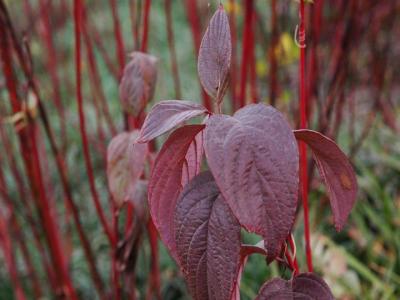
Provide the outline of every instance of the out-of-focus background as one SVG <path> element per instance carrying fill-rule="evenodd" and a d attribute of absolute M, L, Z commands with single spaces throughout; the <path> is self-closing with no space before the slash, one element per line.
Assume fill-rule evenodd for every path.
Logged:
<path fill-rule="evenodd" d="M 0 299 L 11 299 L 24 296 L 28 299 L 53 299 L 62 292 L 55 290 L 58 276 L 47 237 L 49 228 L 54 225 L 60 240 L 61 250 L 74 288 L 82 299 L 97 299 L 102 288 L 107 295 L 112 295 L 113 278 L 112 247 L 104 232 L 94 202 L 84 156 L 76 94 L 75 67 L 75 38 L 72 0 L 1 0 L 1 24 L 0 121 Z M 400 299 L 400 47 L 400 1 L 346 0 L 331 1 L 315 0 L 306 2 L 306 74 L 309 128 L 320 131 L 335 140 L 350 158 L 356 172 L 359 185 L 358 200 L 343 231 L 339 233 L 335 231 L 325 190 L 310 158 L 310 215 L 315 271 L 322 275 L 338 299 Z M 193 0 L 125 0 L 83 0 L 84 9 L 81 30 L 81 42 L 83 110 L 96 191 L 106 220 L 111 225 L 115 219 L 107 185 L 105 159 L 107 146 L 112 137 L 127 128 L 119 100 L 119 79 L 132 51 L 144 51 L 158 58 L 158 75 L 154 98 L 147 108 L 164 99 L 184 99 L 206 104 L 208 100 L 202 93 L 197 74 L 197 51 L 202 35 L 219 1 Z M 299 2 L 292 0 L 223 0 L 223 4 L 230 18 L 233 42 L 231 84 L 224 102 L 224 113 L 230 113 L 242 103 L 260 102 L 272 104 L 283 112 L 294 128 L 298 127 L 299 117 L 298 75 L 299 51 L 296 28 L 299 23 Z M 147 229 L 143 229 L 139 239 L 133 243 L 130 259 L 137 265 L 121 277 L 121 292 L 140 299 L 157 299 L 157 281 L 153 275 L 155 260 L 154 249 L 149 242 Z M 179 270 L 160 241 L 159 244 L 160 293 L 162 299 L 189 299 L 186 287 Z M 267 266 L 263 258 L 256 255 L 249 258 L 241 284 L 242 299 L 254 299 L 262 282 L 273 276 L 291 274 L 275 263 Z M 67 197 L 73 199 L 92 252 L 100 283 L 96 285 Z M 303 235 L 303 214 L 300 206 L 294 232 L 300 269 L 306 271 Z M 70 193 L 65 191 L 47 131 L 51 128 Z M 12 95 L 5 61 L 12 68 L 12 79 L 20 107 L 12 107 Z M 36 189 L 38 174 L 34 172 L 35 156 L 39 165 L 46 197 Z M 128 218 L 125 211 L 120 211 L 119 238 L 124 242 L 125 226 Z M 246 243 L 257 243 L 259 237 L 243 233 Z M 44 126 L 43 109 L 46 113 L 48 126 Z M 40 103 L 32 87 L 36 87 L 40 97 Z M 21 140 L 18 135 L 21 131 L 26 133 Z M 159 141 L 152 147 L 160 149 Z M 23 61 L 28 71 L 24 72 Z"/>

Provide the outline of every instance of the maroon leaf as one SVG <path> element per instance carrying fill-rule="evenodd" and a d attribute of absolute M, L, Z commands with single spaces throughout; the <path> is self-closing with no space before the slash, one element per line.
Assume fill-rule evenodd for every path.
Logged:
<path fill-rule="evenodd" d="M 203 142 L 204 138 L 203 135 L 203 131 L 200 131 L 196 136 L 192 143 L 190 145 L 187 153 L 185 157 L 182 180 L 182 186 L 184 186 L 196 175 L 200 173 L 202 158 L 204 150 L 203 146 Z"/>
<path fill-rule="evenodd" d="M 357 183 L 355 174 L 350 162 L 344 153 L 340 149 L 335 142 L 323 135 L 315 131 L 304 129 L 294 131 L 296 138 L 308 144 L 311 148 L 320 173 L 327 186 L 336 229 L 340 231 L 345 224 L 349 214 L 356 200 L 357 192 Z"/>
<path fill-rule="evenodd" d="M 296 141 L 291 129 L 281 113 L 272 107 L 261 104 L 248 106 L 236 112 L 233 117 L 222 115 L 212 115 L 206 123 L 205 138 L 205 151 L 209 166 L 224 197 L 241 224 L 248 230 L 262 235 L 265 241 L 269 260 L 275 258 L 279 253 L 281 245 L 288 235 L 292 227 L 296 210 L 298 190 L 298 153 Z"/>
<path fill-rule="evenodd" d="M 118 207 L 122 206 L 125 201 L 129 200 L 129 195 L 131 194 L 131 190 L 135 188 L 136 182 L 142 174 L 148 150 L 147 145 L 139 144 L 134 144 L 135 139 L 138 137 L 139 131 L 133 131 L 131 132 L 124 132 L 119 134 L 112 139 L 107 150 L 107 176 L 109 188 L 113 199 Z"/>
<path fill-rule="evenodd" d="M 132 60 L 125 66 L 119 89 L 121 104 L 124 111 L 137 117 L 145 108 L 147 104 L 152 98 L 154 94 L 154 91 L 157 78 L 157 71 L 156 66 L 157 58 L 151 55 L 140 52 L 134 52 L 130 55 Z"/>
<path fill-rule="evenodd" d="M 241 247 L 240 234 L 240 226 L 222 197 L 211 173 L 207 171 L 196 176 L 183 190 L 177 202 L 175 218 L 175 234 L 177 245 L 177 252 L 180 264 L 193 298 L 197 300 L 207 299 L 230 300 L 236 288 L 237 278 L 240 267 L 240 251 Z"/>
<path fill-rule="evenodd" d="M 167 132 L 175 127 L 192 118 L 208 112 L 206 108 L 199 104 L 193 102 L 180 100 L 166 100 L 158 103 L 154 106 L 146 118 L 143 125 L 138 142 L 141 143 L 145 143 Z"/>
<path fill-rule="evenodd" d="M 280 278 L 274 278 L 263 285 L 256 300 L 291 300 L 295 299 L 314 300 L 316 299 L 321 300 L 335 300 L 327 284 L 319 277 L 312 273 L 303 273 L 296 276 L 291 280 L 287 281 Z"/>
<path fill-rule="evenodd" d="M 149 188 L 148 192 L 150 211 L 153 221 L 159 233 L 162 240 L 170 251 L 172 256 L 176 257 L 175 248 L 175 243 L 173 227 L 174 217 L 173 219 L 177 199 L 181 190 L 182 173 L 182 169 L 184 165 L 186 154 L 190 145 L 197 134 L 204 129 L 204 125 L 188 125 L 180 128 L 175 131 L 170 135 L 160 151 L 155 161 L 152 171 L 149 183 Z"/>
<path fill-rule="evenodd" d="M 198 61 L 198 72 L 202 85 L 209 95 L 216 99 L 217 103 L 221 102 L 228 86 L 229 73 L 231 58 L 231 38 L 228 18 L 226 13 L 221 5 L 212 18 L 203 38 L 200 47 Z"/>

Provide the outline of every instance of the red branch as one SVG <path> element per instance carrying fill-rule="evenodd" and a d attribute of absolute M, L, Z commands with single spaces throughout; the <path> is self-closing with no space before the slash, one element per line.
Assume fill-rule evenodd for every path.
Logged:
<path fill-rule="evenodd" d="M 82 93 L 81 86 L 81 44 L 80 40 L 82 24 L 82 16 L 83 8 L 81 0 L 74 0 L 74 10 L 75 32 L 75 56 L 76 78 L 76 91 L 78 108 L 80 127 L 80 132 L 82 140 L 85 163 L 89 181 L 90 189 L 95 207 L 104 231 L 112 245 L 114 245 L 115 240 L 113 235 L 106 220 L 95 185 L 92 164 L 90 158 L 90 153 L 88 144 L 88 140 L 86 132 Z"/>
<path fill-rule="evenodd" d="M 305 142 L 299 142 L 300 146 L 300 180 L 302 187 L 302 198 L 304 213 L 304 222 L 305 244 L 307 261 L 308 271 L 313 272 L 311 245 L 310 238 L 309 217 L 308 196 L 308 185 L 307 162 L 307 150 Z M 304 0 L 300 0 L 300 20 L 299 31 L 300 53 L 299 79 L 300 101 L 300 128 L 307 128 L 307 113 L 305 73 L 305 35 Z"/>

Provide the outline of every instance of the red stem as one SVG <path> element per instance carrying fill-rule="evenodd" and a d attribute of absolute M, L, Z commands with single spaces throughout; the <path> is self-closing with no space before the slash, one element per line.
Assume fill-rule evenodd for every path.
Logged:
<path fill-rule="evenodd" d="M 307 151 L 306 144 L 300 141 L 300 180 L 302 187 L 302 198 L 304 214 L 304 223 L 305 245 L 307 264 L 309 272 L 313 272 L 312 255 L 310 237 L 309 218 L 308 195 L 308 185 L 307 162 Z M 300 47 L 299 83 L 300 97 L 300 128 L 307 128 L 307 113 L 305 73 L 305 25 L 304 0 L 300 0 L 300 23 L 299 27 Z"/>
<path fill-rule="evenodd" d="M 179 74 L 175 45 L 173 29 L 172 23 L 171 8 L 171 0 L 165 0 L 165 6 L 166 26 L 168 43 L 170 52 L 170 56 L 172 69 L 172 73 L 174 81 L 175 95 L 176 99 L 181 99 L 181 92 Z"/>
<path fill-rule="evenodd" d="M 104 231 L 111 244 L 114 245 L 115 239 L 110 229 L 105 217 L 95 185 L 92 164 L 90 158 L 90 154 L 85 125 L 85 120 L 83 104 L 83 100 L 81 86 L 81 44 L 80 40 L 82 24 L 82 18 L 83 8 L 81 0 L 74 0 L 74 11 L 75 33 L 75 57 L 76 79 L 76 92 L 80 126 L 80 132 L 82 140 L 85 163 L 87 171 L 91 193 L 96 210 Z"/>
<path fill-rule="evenodd" d="M 251 48 L 252 22 L 253 17 L 254 1 L 252 0 L 245 0 L 245 23 L 244 28 L 242 48 L 241 71 L 241 77 L 239 97 L 239 106 L 241 107 L 245 106 L 246 102 L 246 91 L 247 75 L 251 53 L 250 54 Z"/>
<path fill-rule="evenodd" d="M 117 8 L 117 4 L 116 0 L 109 0 L 109 1 L 111 7 L 113 22 L 115 39 L 116 43 L 117 53 L 117 58 L 119 63 L 120 69 L 120 76 L 122 73 L 122 71 L 124 67 L 125 61 L 125 48 L 121 31 L 118 13 Z"/>
<path fill-rule="evenodd" d="M 269 60 L 270 70 L 269 93 L 270 103 L 273 107 L 276 103 L 277 93 L 277 66 L 276 51 L 278 44 L 278 38 L 277 17 L 277 13 L 276 0 L 271 0 L 271 26 L 272 30 L 271 35 L 271 46 L 269 49 Z"/>
<path fill-rule="evenodd" d="M 148 39 L 149 25 L 149 21 L 151 4 L 151 0 L 145 0 L 144 12 L 143 27 L 143 32 L 141 46 L 141 51 L 143 52 L 147 52 L 148 44 Z"/>
<path fill-rule="evenodd" d="M 36 135 L 35 126 L 29 119 L 29 124 L 18 132 L 20 143 L 21 152 L 23 156 L 24 165 L 29 178 L 33 196 L 38 206 L 40 218 L 43 223 L 44 232 L 50 251 L 54 267 L 57 273 L 58 278 L 58 291 L 71 299 L 77 299 L 76 294 L 71 282 L 63 254 L 57 225 L 53 218 L 46 192 L 44 187 L 39 158 L 35 137 Z M 2 49 L 1 50 L 1 56 L 3 63 L 3 70 L 5 75 L 6 83 L 12 107 L 14 113 L 18 113 L 22 111 L 22 107 L 18 97 L 16 81 L 14 75 L 12 67 L 12 59 L 8 42 L 8 36 L 6 30 L 7 23 L 4 11 L 6 11 L 4 3 L 1 0 L 0 4 L 2 5 L 0 31 Z"/>

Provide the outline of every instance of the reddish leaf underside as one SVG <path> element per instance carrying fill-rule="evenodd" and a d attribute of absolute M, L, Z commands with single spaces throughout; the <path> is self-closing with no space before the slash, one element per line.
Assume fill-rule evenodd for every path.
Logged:
<path fill-rule="evenodd" d="M 241 247 L 240 226 L 223 199 L 213 178 L 211 172 L 207 171 L 196 176 L 183 190 L 177 202 L 175 217 L 175 236 L 179 261 L 194 300 L 231 300 L 232 295 L 236 289 L 237 278 L 240 267 L 240 253 Z"/>
<path fill-rule="evenodd" d="M 198 64 L 198 73 L 203 87 L 210 96 L 216 99 L 217 103 L 221 102 L 228 86 L 229 73 L 231 60 L 231 39 L 228 16 L 221 5 L 211 19 L 208 27 L 202 40 L 199 51 Z"/>
<path fill-rule="evenodd" d="M 237 111 L 233 117 L 225 115 L 212 115 L 206 123 L 204 147 L 208 163 L 220 190 L 241 225 L 251 232 L 257 233 L 264 236 L 269 262 L 278 255 L 281 245 L 288 235 L 293 225 L 297 205 L 298 187 L 298 153 L 296 140 L 287 122 L 281 113 L 272 107 L 261 104 L 247 106 Z"/>
<path fill-rule="evenodd" d="M 130 55 L 132 60 L 125 66 L 122 78 L 119 86 L 119 90 L 121 105 L 124 111 L 137 117 L 145 108 L 147 104 L 153 98 L 157 76 L 157 71 L 156 66 L 157 58 L 151 55 L 140 52 L 134 52 Z"/>
<path fill-rule="evenodd" d="M 336 143 L 322 134 L 315 131 L 304 129 L 294 131 L 296 138 L 303 141 L 311 147 L 318 168 L 322 178 L 326 184 L 334 217 L 335 227 L 339 232 L 345 224 L 349 214 L 355 203 L 357 194 L 357 183 L 355 174 L 351 164 L 347 157 L 340 149 Z"/>
<path fill-rule="evenodd" d="M 148 198 L 151 216 L 162 240 L 169 250 L 172 256 L 176 258 L 174 233 L 173 229 L 174 215 L 177 199 L 181 190 L 182 172 L 184 165 L 186 155 L 189 147 L 198 133 L 204 129 L 204 125 L 189 125 L 179 128 L 170 135 L 160 151 L 155 161 L 150 178 L 148 192 Z"/>
<path fill-rule="evenodd" d="M 139 144 L 134 144 L 135 139 L 138 137 L 139 132 L 135 130 L 131 132 L 124 132 L 119 134 L 112 139 L 107 149 L 107 176 L 109 188 L 112 195 L 113 200 L 119 207 L 122 206 L 125 201 L 129 200 L 130 196 L 135 188 L 136 183 L 143 171 L 146 157 L 148 152 L 147 145 Z"/>
<path fill-rule="evenodd" d="M 175 127 L 192 118 L 206 113 L 209 111 L 201 105 L 190 101 L 176 100 L 166 100 L 160 102 L 155 105 L 147 116 L 142 127 L 138 141 L 140 143 L 145 143 L 167 132 Z"/>
<path fill-rule="evenodd" d="M 256 300 L 291 300 L 295 299 L 314 300 L 316 299 L 321 300 L 335 300 L 327 284 L 318 276 L 312 273 L 303 273 L 296 276 L 291 280 L 287 281 L 280 278 L 274 278 L 263 285 Z"/>

